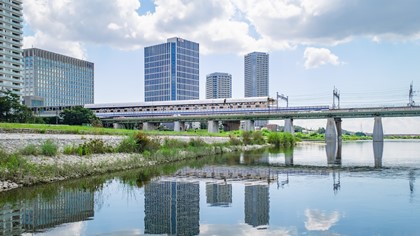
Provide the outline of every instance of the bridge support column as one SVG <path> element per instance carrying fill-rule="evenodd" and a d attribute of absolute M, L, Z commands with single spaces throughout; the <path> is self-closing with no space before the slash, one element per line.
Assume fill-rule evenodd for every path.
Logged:
<path fill-rule="evenodd" d="M 327 120 L 327 124 L 325 132 L 325 140 L 327 143 L 330 142 L 337 142 L 338 138 L 337 127 L 336 128 L 336 123 L 334 118 L 328 118 Z"/>
<path fill-rule="evenodd" d="M 383 128 L 382 123 L 382 118 L 380 117 L 374 117 L 374 121 L 373 138 L 373 142 L 383 142 L 384 138 Z"/>
<path fill-rule="evenodd" d="M 174 124 L 174 131 L 179 131 L 177 132 L 181 131 L 185 131 L 185 122 L 177 121 L 175 121 Z"/>
<path fill-rule="evenodd" d="M 284 132 L 289 133 L 293 135 L 294 135 L 294 132 L 293 119 L 289 118 L 290 119 L 285 119 L 284 122 Z"/>
<path fill-rule="evenodd" d="M 374 160 L 374 164 L 375 168 L 379 168 L 382 167 L 382 158 L 383 154 L 384 142 L 373 142 Z"/>
<path fill-rule="evenodd" d="M 239 130 L 240 128 L 240 121 L 226 121 L 224 122 L 223 123 L 224 131 L 226 131 Z"/>
<path fill-rule="evenodd" d="M 115 123 L 113 123 L 113 128 L 116 129 L 124 129 L 125 128 L 123 124 Z"/>
<path fill-rule="evenodd" d="M 243 130 L 246 131 L 254 131 L 255 129 L 255 121 L 253 120 L 245 120 L 244 123 Z"/>
<path fill-rule="evenodd" d="M 154 130 L 159 126 L 159 123 L 145 122 L 143 124 L 143 130 L 147 131 Z"/>
<path fill-rule="evenodd" d="M 342 145 L 342 119 L 340 118 L 334 118 L 337 131 L 337 143 L 338 141 L 336 157 L 336 162 L 340 162 L 341 163 Z"/>
<path fill-rule="evenodd" d="M 210 120 L 208 122 L 208 132 L 211 133 L 217 133 L 219 132 L 218 121 Z"/>

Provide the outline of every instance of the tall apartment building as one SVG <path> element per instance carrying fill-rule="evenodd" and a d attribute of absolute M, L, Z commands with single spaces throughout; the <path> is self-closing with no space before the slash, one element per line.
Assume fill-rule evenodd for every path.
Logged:
<path fill-rule="evenodd" d="M 244 61 L 245 86 L 245 97 L 263 97 L 269 95 L 269 54 L 261 52 L 253 52 L 246 55 Z"/>
<path fill-rule="evenodd" d="M 26 106 L 56 106 L 81 105 L 94 103 L 94 63 L 51 52 L 36 48 L 24 49 L 24 86 L 23 93 Z"/>
<path fill-rule="evenodd" d="M 145 65 L 144 80 L 145 102 L 154 101 L 183 100 L 199 99 L 199 44 L 194 42 L 175 37 L 176 38 L 168 38 L 167 43 L 146 47 L 144 49 L 144 61 Z"/>
<path fill-rule="evenodd" d="M 245 186 L 245 222 L 253 227 L 264 226 L 269 225 L 269 187 L 266 185 L 251 185 L 249 186 Z"/>
<path fill-rule="evenodd" d="M 230 74 L 226 73 L 222 73 L 216 72 L 217 73 L 213 73 L 206 76 L 206 99 L 228 98 L 232 98 L 232 77 Z"/>
<path fill-rule="evenodd" d="M 245 92 L 245 97 L 262 97 L 269 96 L 269 54 L 261 52 L 254 52 L 247 54 L 244 58 Z M 262 127 L 267 125 L 268 121 L 257 120 L 254 125 L 257 127 Z"/>
<path fill-rule="evenodd" d="M 23 26 L 22 0 L 1 0 L 0 3 L 0 90 L 9 90 L 14 92 L 20 96 L 23 84 L 22 75 L 23 66 L 22 59 L 22 50 L 23 32 L 22 30 Z"/>

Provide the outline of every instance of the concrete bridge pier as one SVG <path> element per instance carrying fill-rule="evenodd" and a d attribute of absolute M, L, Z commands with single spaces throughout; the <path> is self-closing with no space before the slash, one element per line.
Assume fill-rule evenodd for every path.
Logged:
<path fill-rule="evenodd" d="M 177 132 L 181 131 L 185 131 L 185 122 L 179 121 L 175 121 L 174 124 L 174 131 L 179 131 Z"/>
<path fill-rule="evenodd" d="M 223 122 L 223 126 L 225 132 L 226 131 L 239 130 L 240 128 L 240 121 L 227 121 Z"/>
<path fill-rule="evenodd" d="M 144 122 L 143 125 L 143 130 L 147 131 L 154 130 L 159 126 L 159 123 L 149 122 Z"/>
<path fill-rule="evenodd" d="M 377 169 L 378 168 L 382 167 L 382 158 L 383 154 L 384 142 L 373 142 L 374 160 L 374 165 Z"/>
<path fill-rule="evenodd" d="M 293 166 L 293 150 L 287 150 L 285 153 L 285 165 L 288 166 Z"/>
<path fill-rule="evenodd" d="M 382 123 L 382 118 L 380 117 L 374 117 L 374 121 L 373 138 L 373 142 L 383 142 L 384 138 L 383 128 Z"/>
<path fill-rule="evenodd" d="M 219 126 L 218 128 L 219 124 L 218 121 L 210 120 L 208 122 L 208 132 L 211 133 L 218 133 L 219 131 Z"/>
<path fill-rule="evenodd" d="M 113 123 L 113 128 L 116 129 L 124 129 L 125 128 L 123 124 L 117 123 Z"/>
<path fill-rule="evenodd" d="M 293 135 L 294 135 L 294 132 L 293 119 L 289 118 L 287 119 L 285 119 L 284 122 L 284 132 L 289 133 Z"/>
<path fill-rule="evenodd" d="M 245 119 L 244 124 L 243 130 L 246 131 L 254 131 L 255 129 L 255 121 L 253 120 L 246 120 Z"/>
<path fill-rule="evenodd" d="M 338 140 L 338 135 L 336 123 L 334 118 L 328 118 L 327 120 L 327 124 L 325 132 L 325 140 L 327 143 L 330 142 L 337 142 Z"/>

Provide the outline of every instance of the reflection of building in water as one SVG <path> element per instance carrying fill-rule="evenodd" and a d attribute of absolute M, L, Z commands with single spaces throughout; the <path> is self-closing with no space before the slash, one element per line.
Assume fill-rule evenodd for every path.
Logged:
<path fill-rule="evenodd" d="M 60 224 L 72 222 L 82 221 L 94 216 L 94 193 L 81 190 L 70 190 L 60 189 L 56 195 L 47 199 L 40 195 L 28 201 L 16 203 L 13 207 L 7 204 L 2 207 L 0 214 L 0 233 L 4 233 L 1 235 L 18 235 L 24 232 L 38 232 L 44 229 L 53 227 Z"/>
<path fill-rule="evenodd" d="M 232 185 L 223 183 L 224 184 L 212 183 L 206 183 L 206 197 L 207 203 L 211 206 L 218 206 L 229 207 L 232 203 Z"/>
<path fill-rule="evenodd" d="M 341 187 L 340 171 L 338 171 L 337 176 L 336 178 L 336 172 L 334 169 L 332 174 L 333 176 L 333 188 L 334 194 L 337 194 Z"/>
<path fill-rule="evenodd" d="M 9 204 L 4 204 L 6 205 L 3 205 L 0 211 L 0 235 L 19 235 L 23 233 L 24 232 L 22 224 L 22 212 L 21 204 L 16 204 L 19 206 L 13 206 Z"/>
<path fill-rule="evenodd" d="M 51 199 L 46 199 L 39 195 L 34 199 L 27 202 L 25 207 L 22 225 L 23 223 L 25 229 L 33 232 L 52 227 L 56 225 L 71 222 L 82 221 L 94 216 L 94 193 L 89 191 L 79 190 L 67 190 L 61 189 L 57 195 Z"/>
<path fill-rule="evenodd" d="M 199 234 L 199 182 L 189 183 L 185 182 L 157 181 L 147 184 L 144 189 L 145 191 L 145 234 L 157 234 L 180 235 L 195 235 Z"/>
<path fill-rule="evenodd" d="M 254 227 L 268 225 L 269 223 L 269 185 L 252 185 L 250 186 L 245 186 L 245 223 L 246 223 Z"/>

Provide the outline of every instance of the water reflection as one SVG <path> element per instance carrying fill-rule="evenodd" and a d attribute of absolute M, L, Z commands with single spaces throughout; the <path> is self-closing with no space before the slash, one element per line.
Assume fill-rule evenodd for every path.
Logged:
<path fill-rule="evenodd" d="M 208 182 L 207 184 L 206 182 L 206 202 L 209 206 L 216 207 L 229 207 L 232 203 L 232 184 L 227 184 L 226 182 L 220 183 L 212 183 Z"/>
<path fill-rule="evenodd" d="M 305 224 L 305 228 L 310 231 L 326 231 L 328 230 L 337 223 L 340 219 L 340 213 L 337 211 L 328 212 L 316 209 L 306 209 L 305 212 L 306 219 Z"/>
<path fill-rule="evenodd" d="M 269 189 L 268 185 L 261 185 L 257 184 L 255 185 L 251 185 L 245 186 L 245 223 L 246 223 L 254 227 L 262 228 L 266 228 L 269 224 Z"/>
<path fill-rule="evenodd" d="M 0 221 L 2 222 L 0 230 L 0 235 L 19 235 L 25 232 L 41 232 L 46 229 L 51 228 L 64 223 L 83 221 L 89 219 L 94 216 L 94 192 L 84 189 L 69 189 L 61 188 L 51 195 L 36 194 L 33 198 L 30 199 L 8 202 L 3 205 L 0 211 Z"/>
<path fill-rule="evenodd" d="M 200 217 L 199 198 L 199 182 L 184 182 L 160 180 L 149 183 L 149 184 L 144 187 L 145 201 L 145 216 L 144 221 L 146 234 L 157 234 L 180 235 L 195 235 L 199 234 L 199 221 Z"/>
<path fill-rule="evenodd" d="M 331 141 L 326 143 L 325 151 L 326 149 L 327 163 L 330 165 L 341 165 L 341 157 L 342 147 L 342 143 L 341 141 L 337 142 Z"/>
<path fill-rule="evenodd" d="M 384 145 L 384 142 L 373 142 L 374 161 L 374 166 L 377 168 L 381 168 L 382 166 L 382 161 Z"/>

